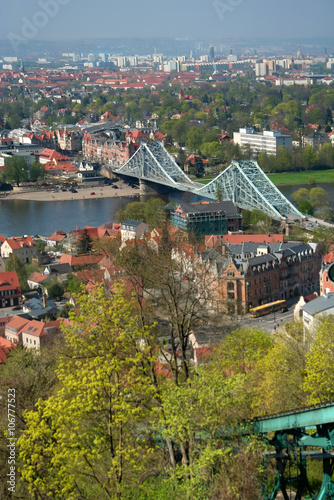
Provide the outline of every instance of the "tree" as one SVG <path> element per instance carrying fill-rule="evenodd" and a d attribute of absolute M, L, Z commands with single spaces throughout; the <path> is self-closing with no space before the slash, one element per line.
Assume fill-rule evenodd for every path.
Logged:
<path fill-rule="evenodd" d="M 308 404 L 313 404 L 322 403 L 333 400 L 334 396 L 334 364 L 333 360 L 334 344 L 334 325 L 333 318 L 330 316 L 320 320 L 316 329 L 315 338 L 310 347 L 310 351 L 306 357 L 306 375 L 304 389 L 308 397 Z"/>
<path fill-rule="evenodd" d="M 21 182 L 27 181 L 29 177 L 29 168 L 23 157 L 14 156 L 6 160 L 6 166 L 5 164 L 3 175 L 6 180 L 15 183 L 18 187 Z"/>
<path fill-rule="evenodd" d="M 309 190 L 306 188 L 300 188 L 292 194 L 292 200 L 299 205 L 301 203 L 304 201 L 309 201 Z"/>
<path fill-rule="evenodd" d="M 196 154 L 199 149 L 202 143 L 202 134 L 201 130 L 197 127 L 191 127 L 188 131 L 186 137 L 186 144 L 188 149 Z"/>
<path fill-rule="evenodd" d="M 56 299 L 61 300 L 64 294 L 64 289 L 63 285 L 59 282 L 57 278 L 54 278 L 53 280 L 47 283 L 46 282 L 45 289 L 46 287 L 48 293 L 48 297 L 52 299 Z"/>
<path fill-rule="evenodd" d="M 217 202 L 221 202 L 223 199 L 223 194 L 222 189 L 220 183 L 217 184 L 216 195 L 216 200 Z"/>
<path fill-rule="evenodd" d="M 306 200 L 304 201 L 302 201 L 299 205 L 299 209 L 302 213 L 313 216 L 312 215 L 314 214 L 314 209 L 310 201 Z"/>
<path fill-rule="evenodd" d="M 328 206 L 330 205 L 329 201 L 328 194 L 324 189 L 317 187 L 315 187 L 310 190 L 309 196 L 309 200 L 312 206 L 316 209 Z"/>
<path fill-rule="evenodd" d="M 34 162 L 33 162 L 30 167 L 30 174 L 29 172 L 30 179 L 32 182 L 36 182 L 38 180 L 42 180 L 44 177 L 45 171 L 44 166 L 38 163 Z"/>
<path fill-rule="evenodd" d="M 78 243 L 78 254 L 86 254 L 91 252 L 92 248 L 92 239 L 89 235 L 87 230 L 86 227 L 83 231 L 82 235 Z"/>
<path fill-rule="evenodd" d="M 306 397 L 303 388 L 305 374 L 307 347 L 306 341 L 308 338 L 304 331 L 303 323 L 301 321 L 285 325 L 278 330 L 275 338 L 275 342 L 267 353 L 257 364 L 254 368 L 254 374 L 255 394 L 253 402 L 253 412 L 258 415 L 275 413 L 279 407 L 281 412 L 286 411 L 303 406 L 306 402 Z"/>
<path fill-rule="evenodd" d="M 128 203 L 125 209 L 121 209 L 116 212 L 116 218 L 117 222 L 122 223 L 127 219 L 140 221 L 144 221 L 145 204 L 140 202 L 138 202 Z"/>
<path fill-rule="evenodd" d="M 5 266 L 5 268 L 7 272 L 14 271 L 16 272 L 19 282 L 22 293 L 28 289 L 27 278 L 28 280 L 28 275 L 27 270 L 25 265 L 17 256 L 12 253 L 11 253 L 6 261 Z"/>
<path fill-rule="evenodd" d="M 153 229 L 161 226 L 163 222 L 166 218 L 166 213 L 165 209 L 166 203 L 159 198 L 151 198 L 145 203 L 144 212 L 144 221 Z"/>
<path fill-rule="evenodd" d="M 317 154 L 315 150 L 312 145 L 307 145 L 304 150 L 303 156 L 303 160 L 305 165 L 306 170 L 312 170 L 316 164 L 317 162 Z"/>
<path fill-rule="evenodd" d="M 112 298 L 106 298 L 102 288 L 96 288 L 92 295 L 77 297 L 80 312 L 70 311 L 71 324 L 64 329 L 67 354 L 61 360 L 56 372 L 59 380 L 59 387 L 52 397 L 37 402 L 35 411 L 26 412 L 25 416 L 27 427 L 19 439 L 20 455 L 23 463 L 22 478 L 29 483 L 30 496 L 47 495 L 53 498 L 121 498 L 124 480 L 129 485 L 137 483 L 138 474 L 144 470 L 154 450 L 147 431 L 147 422 L 152 426 L 156 419 L 152 399 L 154 389 L 144 370 L 146 365 L 153 366 L 155 359 L 150 350 L 149 344 L 153 328 L 139 326 L 134 304 L 125 300 L 121 289 L 116 287 Z"/>

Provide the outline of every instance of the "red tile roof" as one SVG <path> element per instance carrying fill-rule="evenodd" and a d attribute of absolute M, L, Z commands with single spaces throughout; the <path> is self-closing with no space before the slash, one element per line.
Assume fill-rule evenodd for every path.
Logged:
<path fill-rule="evenodd" d="M 19 281 L 17 275 L 15 271 L 11 271 L 13 272 L 6 272 L 0 273 L 0 291 L 7 291 L 15 289 L 19 291 L 20 294 L 20 288 Z"/>
<path fill-rule="evenodd" d="M 6 362 L 8 354 L 11 349 L 16 349 L 16 344 L 13 343 L 4 338 L 0 337 L 0 364 L 2 364 Z"/>
<path fill-rule="evenodd" d="M 24 243 L 27 247 L 34 247 L 37 245 L 36 244 L 30 235 L 27 237 L 17 238 L 13 237 L 6 240 L 12 250 L 17 250 L 23 248 Z"/>
<path fill-rule="evenodd" d="M 61 242 L 66 237 L 66 233 L 62 231 L 56 231 L 46 240 L 51 241 Z"/>
<path fill-rule="evenodd" d="M 205 236 L 205 242 L 207 246 L 211 247 L 217 244 L 223 243 L 230 244 L 239 244 L 252 242 L 255 243 L 266 243 L 264 244 L 273 243 L 283 243 L 283 235 L 281 234 L 267 235 L 269 234 L 257 234 L 253 235 L 239 234 L 232 234 L 230 235 L 209 235 Z"/>

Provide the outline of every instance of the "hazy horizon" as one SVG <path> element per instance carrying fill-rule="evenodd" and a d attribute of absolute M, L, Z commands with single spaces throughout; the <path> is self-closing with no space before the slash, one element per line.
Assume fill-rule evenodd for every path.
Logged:
<path fill-rule="evenodd" d="M 334 16 L 334 0 L 321 0 L 315 7 L 314 0 L 282 0 L 278 3 L 271 0 L 255 0 L 251 2 L 244 0 L 183 0 L 182 4 L 175 0 L 171 0 L 159 8 L 156 1 L 146 0 L 139 5 L 133 0 L 129 0 L 121 4 L 107 0 L 97 0 L 93 3 L 87 0 L 15 0 L 1 5 L 0 32 L 0 39 L 6 39 L 23 37 L 31 40 L 57 42 L 103 39 L 153 38 L 210 39 L 264 39 L 297 40 L 333 37 L 332 20 Z"/>

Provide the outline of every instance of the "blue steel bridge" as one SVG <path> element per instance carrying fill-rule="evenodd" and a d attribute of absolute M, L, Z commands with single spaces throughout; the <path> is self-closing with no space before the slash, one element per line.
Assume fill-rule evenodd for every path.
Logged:
<path fill-rule="evenodd" d="M 112 170 L 114 174 L 138 179 L 141 185 L 157 184 L 168 188 L 190 193 L 208 199 L 216 200 L 218 185 L 220 189 L 220 201 L 226 201 L 231 200 L 240 208 L 249 210 L 258 209 L 266 213 L 271 217 L 277 220 L 281 220 L 290 215 L 301 217 L 303 216 L 290 201 L 281 193 L 260 168 L 257 162 L 253 160 L 241 161 L 233 161 L 227 169 L 206 185 L 191 180 L 181 169 L 160 142 L 149 142 L 142 144 L 133 156 L 120 168 Z"/>

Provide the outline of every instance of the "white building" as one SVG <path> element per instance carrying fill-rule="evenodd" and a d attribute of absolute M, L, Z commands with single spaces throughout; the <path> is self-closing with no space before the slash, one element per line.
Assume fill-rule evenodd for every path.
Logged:
<path fill-rule="evenodd" d="M 268 67 L 266 63 L 267 62 L 257 62 L 255 65 L 255 69 L 256 77 L 263 77 L 268 75 Z"/>
<path fill-rule="evenodd" d="M 121 224 L 121 237 L 122 243 L 124 243 L 129 240 L 141 238 L 145 235 L 144 234 L 149 232 L 149 226 L 143 222 L 131 220 L 126 220 L 125 222 Z"/>
<path fill-rule="evenodd" d="M 265 131 L 262 133 L 256 133 L 253 128 L 241 128 L 238 132 L 234 132 L 233 137 L 234 143 L 239 145 L 240 147 L 245 146 L 250 146 L 254 153 L 266 152 L 267 153 L 276 155 L 278 146 L 282 146 L 289 150 L 292 150 L 292 136 L 287 136 L 283 135 L 278 131 Z"/>
<path fill-rule="evenodd" d="M 325 316 L 334 315 L 334 293 L 329 293 L 321 296 L 304 305 L 302 308 L 303 316 L 303 322 L 305 327 L 311 332 L 315 330 L 318 324 L 319 319 Z"/>

